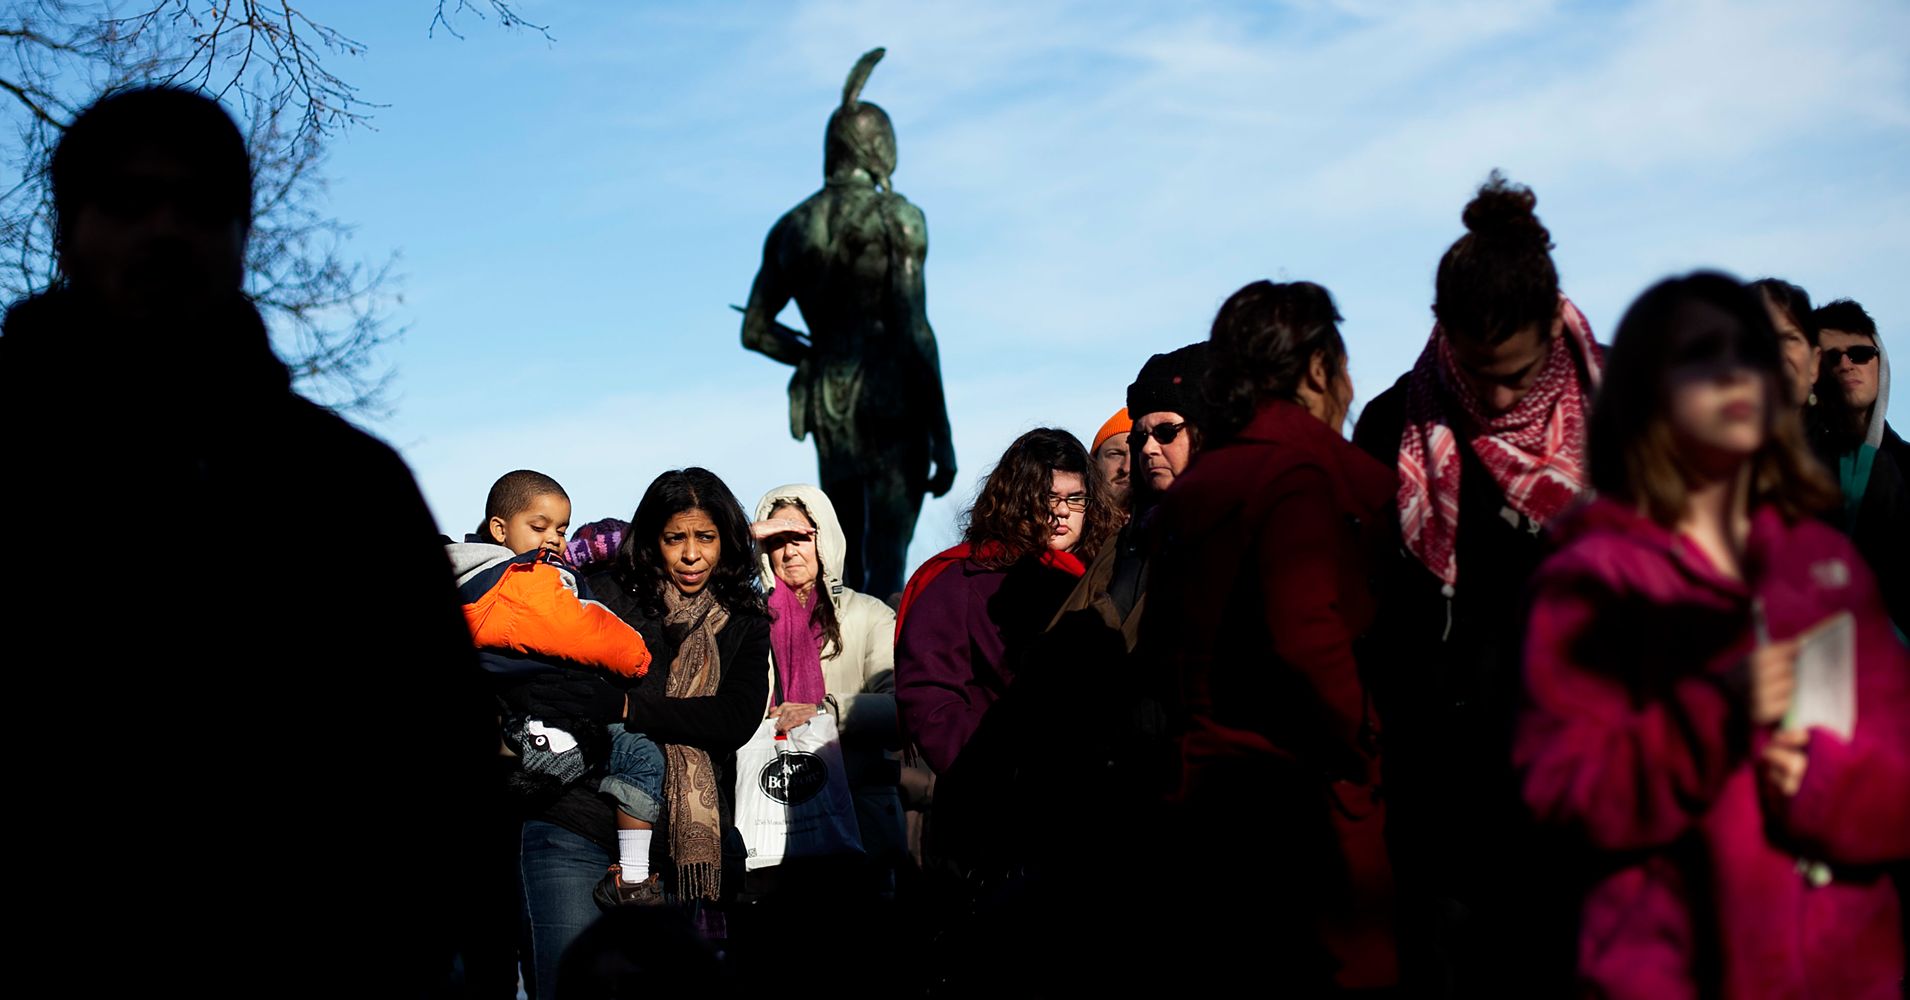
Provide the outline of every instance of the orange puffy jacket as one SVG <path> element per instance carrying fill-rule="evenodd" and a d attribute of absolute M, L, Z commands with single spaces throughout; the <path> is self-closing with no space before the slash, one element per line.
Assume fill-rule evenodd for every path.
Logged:
<path fill-rule="evenodd" d="M 640 635 L 605 606 L 579 596 L 572 571 L 554 554 L 538 552 L 489 561 L 472 573 L 461 575 L 459 582 L 466 599 L 463 609 L 477 647 L 508 650 L 534 656 L 555 658 L 633 678 L 646 675 L 652 656 Z M 485 546 L 502 555 L 502 547 Z"/>

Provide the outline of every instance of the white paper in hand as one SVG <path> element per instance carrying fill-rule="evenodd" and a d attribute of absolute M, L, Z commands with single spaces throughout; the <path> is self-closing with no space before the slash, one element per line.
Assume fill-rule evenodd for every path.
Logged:
<path fill-rule="evenodd" d="M 1784 729 L 1822 727 L 1848 741 L 1852 736 L 1856 719 L 1854 618 L 1847 611 L 1825 620 L 1802 634 L 1796 661 L 1796 687 L 1792 705 L 1783 722 Z"/>

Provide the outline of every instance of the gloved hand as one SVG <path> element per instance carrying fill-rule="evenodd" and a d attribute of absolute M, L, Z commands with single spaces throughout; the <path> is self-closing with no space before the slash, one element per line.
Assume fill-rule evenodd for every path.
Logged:
<path fill-rule="evenodd" d="M 533 718 L 578 720 L 596 725 L 607 725 L 624 721 L 626 699 L 624 691 L 593 670 L 561 669 L 533 677 L 504 693 L 503 699 L 512 710 Z"/>

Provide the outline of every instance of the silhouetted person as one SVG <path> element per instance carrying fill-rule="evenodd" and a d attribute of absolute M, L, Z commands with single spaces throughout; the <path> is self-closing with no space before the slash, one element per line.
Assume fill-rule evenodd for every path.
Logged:
<path fill-rule="evenodd" d="M 699 937 L 688 914 L 678 908 L 642 906 L 613 909 L 580 934 L 573 946 L 566 950 L 558 971 L 556 992 L 561 1000 L 645 1000 L 664 995 L 692 995 L 720 1000 L 743 995 L 735 976 L 706 942 Z"/>
<path fill-rule="evenodd" d="M 1181 738 L 1178 792 L 1186 826 L 1176 858 L 1223 863 L 1227 874 L 1176 870 L 1195 912 L 1233 912 L 1184 939 L 1185 980 L 1195 988 L 1259 979 L 1267 996 L 1316 996 L 1396 986 L 1392 877 L 1384 838 L 1385 806 L 1380 790 L 1380 726 L 1362 676 L 1376 668 L 1363 640 L 1378 618 L 1371 569 L 1397 538 L 1390 516 L 1397 483 L 1391 470 L 1345 440 L 1341 429 L 1354 393 L 1336 307 L 1326 289 L 1310 282 L 1275 284 L 1260 280 L 1237 291 L 1223 304 L 1211 328 L 1204 449 L 1160 500 L 1152 530 L 1157 539 L 1138 649 L 1176 678 L 1186 729 Z"/>
<path fill-rule="evenodd" d="M 883 49 L 864 54 L 847 81 L 842 105 L 830 117 L 825 146 L 825 186 L 779 219 L 768 236 L 741 330 L 744 346 L 797 368 L 790 382 L 792 436 L 815 435 L 822 486 L 841 515 L 847 542 L 844 584 L 886 600 L 902 588 L 907 552 L 926 491 L 940 498 L 950 490 L 957 472 L 933 332 L 927 320 L 923 266 L 928 248 L 924 213 L 893 190 L 889 179 L 896 165 L 896 143 L 890 119 L 880 107 L 857 99 Z M 774 321 L 793 297 L 809 330 L 806 339 Z"/>
<path fill-rule="evenodd" d="M 387 447 L 296 394 L 241 283 L 253 196 L 245 140 L 216 102 L 183 90 L 158 88 L 116 93 L 83 112 L 64 134 L 50 164 L 61 280 L 9 310 L 0 342 L 0 453 L 7 524 L 35 526 L 15 552 L 39 565 L 81 567 L 80 587 L 48 576 L 15 589 L 5 605 L 16 745 L 38 748 L 15 762 L 12 796 L 37 828 L 15 868 L 19 955 L 58 992 L 109 993 L 166 985 L 197 995 L 416 994 L 445 977 L 466 858 L 439 821 L 469 801 L 497 737 L 435 526 L 404 463 Z M 87 926 L 117 928 L 111 940 L 91 940 Z"/>

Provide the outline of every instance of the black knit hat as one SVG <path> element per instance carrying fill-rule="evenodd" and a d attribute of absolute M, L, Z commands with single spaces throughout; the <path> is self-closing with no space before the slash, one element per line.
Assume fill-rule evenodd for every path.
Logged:
<path fill-rule="evenodd" d="M 1201 390 L 1210 364 L 1209 345 L 1204 340 L 1167 353 L 1153 355 L 1142 368 L 1136 380 L 1127 390 L 1127 411 L 1137 422 L 1146 414 L 1156 412 L 1175 412 L 1198 427 L 1210 421 L 1211 410 Z"/>

